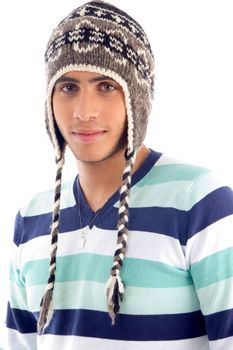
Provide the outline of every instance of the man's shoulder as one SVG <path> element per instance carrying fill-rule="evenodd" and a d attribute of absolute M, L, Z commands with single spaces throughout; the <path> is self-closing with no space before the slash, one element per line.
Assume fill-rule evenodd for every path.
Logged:
<path fill-rule="evenodd" d="M 213 176 L 213 172 L 212 170 L 202 166 L 194 164 L 190 162 L 179 159 L 168 155 L 162 154 L 158 160 L 157 160 L 152 168 L 148 174 L 143 178 L 143 183 L 148 185 L 157 183 L 176 182 L 180 181 L 187 182 L 192 182 L 199 181 L 197 180 L 206 176 Z"/>
<path fill-rule="evenodd" d="M 20 208 L 20 215 L 24 217 L 25 216 L 34 216 L 46 214 L 51 213 L 53 209 L 54 201 L 54 188 L 50 188 L 50 189 L 36 193 L 27 203 Z M 74 205 L 75 201 L 73 193 L 73 189 L 74 179 L 72 179 L 65 182 L 61 184 L 61 209 Z"/>
<path fill-rule="evenodd" d="M 226 193 L 232 193 L 231 185 L 230 187 L 225 178 L 219 173 L 214 170 L 169 156 L 162 154 L 150 170 L 137 184 L 135 193 L 145 197 L 152 206 L 173 207 L 182 210 L 190 210 L 191 207 L 204 198 L 208 196 L 211 197 L 211 194 L 216 195 L 220 197 Z"/>
<path fill-rule="evenodd" d="M 200 201 L 204 198 L 225 198 L 227 202 L 232 201 L 232 189 L 227 180 L 219 171 L 191 163 L 167 156 L 162 155 L 157 163 L 157 168 L 154 166 L 154 176 L 157 177 L 157 182 L 166 185 L 167 182 L 170 192 L 172 187 L 176 193 L 185 195 L 187 203 L 186 209 L 190 209 L 196 203 Z"/>
<path fill-rule="evenodd" d="M 212 170 L 208 168 L 194 163 L 186 161 L 188 160 L 183 160 L 167 155 L 162 154 L 162 155 L 158 161 L 157 165 L 161 167 L 160 169 L 165 171 L 167 172 L 171 172 L 174 174 L 179 174 L 190 177 L 194 179 L 205 174 L 212 172 Z"/>

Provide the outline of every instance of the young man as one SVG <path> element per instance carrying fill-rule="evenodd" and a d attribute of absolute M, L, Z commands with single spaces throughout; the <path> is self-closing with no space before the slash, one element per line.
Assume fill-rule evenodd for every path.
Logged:
<path fill-rule="evenodd" d="M 233 233 L 233 194 L 231 189 L 218 182 L 209 170 L 181 162 L 149 149 L 143 144 L 153 95 L 154 65 L 153 55 L 146 35 L 139 24 L 125 13 L 109 4 L 101 1 L 92 1 L 76 9 L 58 25 L 50 38 L 45 56 L 48 78 L 46 109 L 46 126 L 56 152 L 57 172 L 54 199 L 52 190 L 39 194 L 17 215 L 14 235 L 15 253 L 11 267 L 11 293 L 7 317 L 7 324 L 9 336 L 9 349 L 125 349 L 208 350 L 233 349 Z M 71 183 L 61 184 L 66 145 L 71 148 L 78 166 L 78 175 Z"/>

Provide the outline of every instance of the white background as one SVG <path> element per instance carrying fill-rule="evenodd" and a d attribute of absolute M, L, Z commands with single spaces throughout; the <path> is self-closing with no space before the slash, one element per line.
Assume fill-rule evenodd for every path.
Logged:
<path fill-rule="evenodd" d="M 155 98 L 153 112 L 151 116 L 146 144 L 155 149 L 184 160 L 213 169 L 225 177 L 228 184 L 233 185 L 233 163 L 232 154 L 233 148 L 232 125 L 233 107 L 232 103 L 233 89 L 233 47 L 232 43 L 233 27 L 233 9 L 231 0 L 166 0 L 140 1 L 112 0 L 112 2 L 136 18 L 148 34 L 155 55 L 156 71 Z M 52 187 L 54 183 L 55 170 L 53 150 L 45 131 L 44 118 L 45 82 L 43 56 L 47 40 L 52 30 L 64 16 L 84 2 L 78 0 L 18 1 L 0 1 L 0 59 L 1 67 L 0 92 L 1 100 L 0 109 L 1 117 L 0 139 L 1 161 L 0 183 L 1 189 L 0 196 L 0 232 L 1 236 L 0 251 L 0 329 L 5 317 L 5 308 L 7 296 L 8 268 L 14 218 L 17 211 L 34 193 Z M 72 177 L 76 171 L 75 162 L 69 154 L 64 172 L 64 179 Z"/>

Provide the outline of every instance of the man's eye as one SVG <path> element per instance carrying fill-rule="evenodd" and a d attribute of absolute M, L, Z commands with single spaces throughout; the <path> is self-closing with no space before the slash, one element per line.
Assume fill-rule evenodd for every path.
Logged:
<path fill-rule="evenodd" d="M 77 91 L 77 86 L 73 84 L 68 84 L 61 86 L 61 91 L 65 93 L 72 93 Z"/>
<path fill-rule="evenodd" d="M 115 86 L 110 83 L 103 83 L 100 85 L 100 89 L 104 91 L 109 92 L 113 91 L 117 88 Z"/>

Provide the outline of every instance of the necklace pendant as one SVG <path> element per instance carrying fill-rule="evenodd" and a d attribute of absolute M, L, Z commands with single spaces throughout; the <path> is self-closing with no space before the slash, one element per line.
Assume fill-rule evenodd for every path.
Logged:
<path fill-rule="evenodd" d="M 79 250 L 80 249 L 84 249 L 86 242 L 86 237 L 82 234 L 80 238 Z"/>
<path fill-rule="evenodd" d="M 84 249 L 86 242 L 86 238 L 85 237 L 81 237 L 81 249 Z"/>

